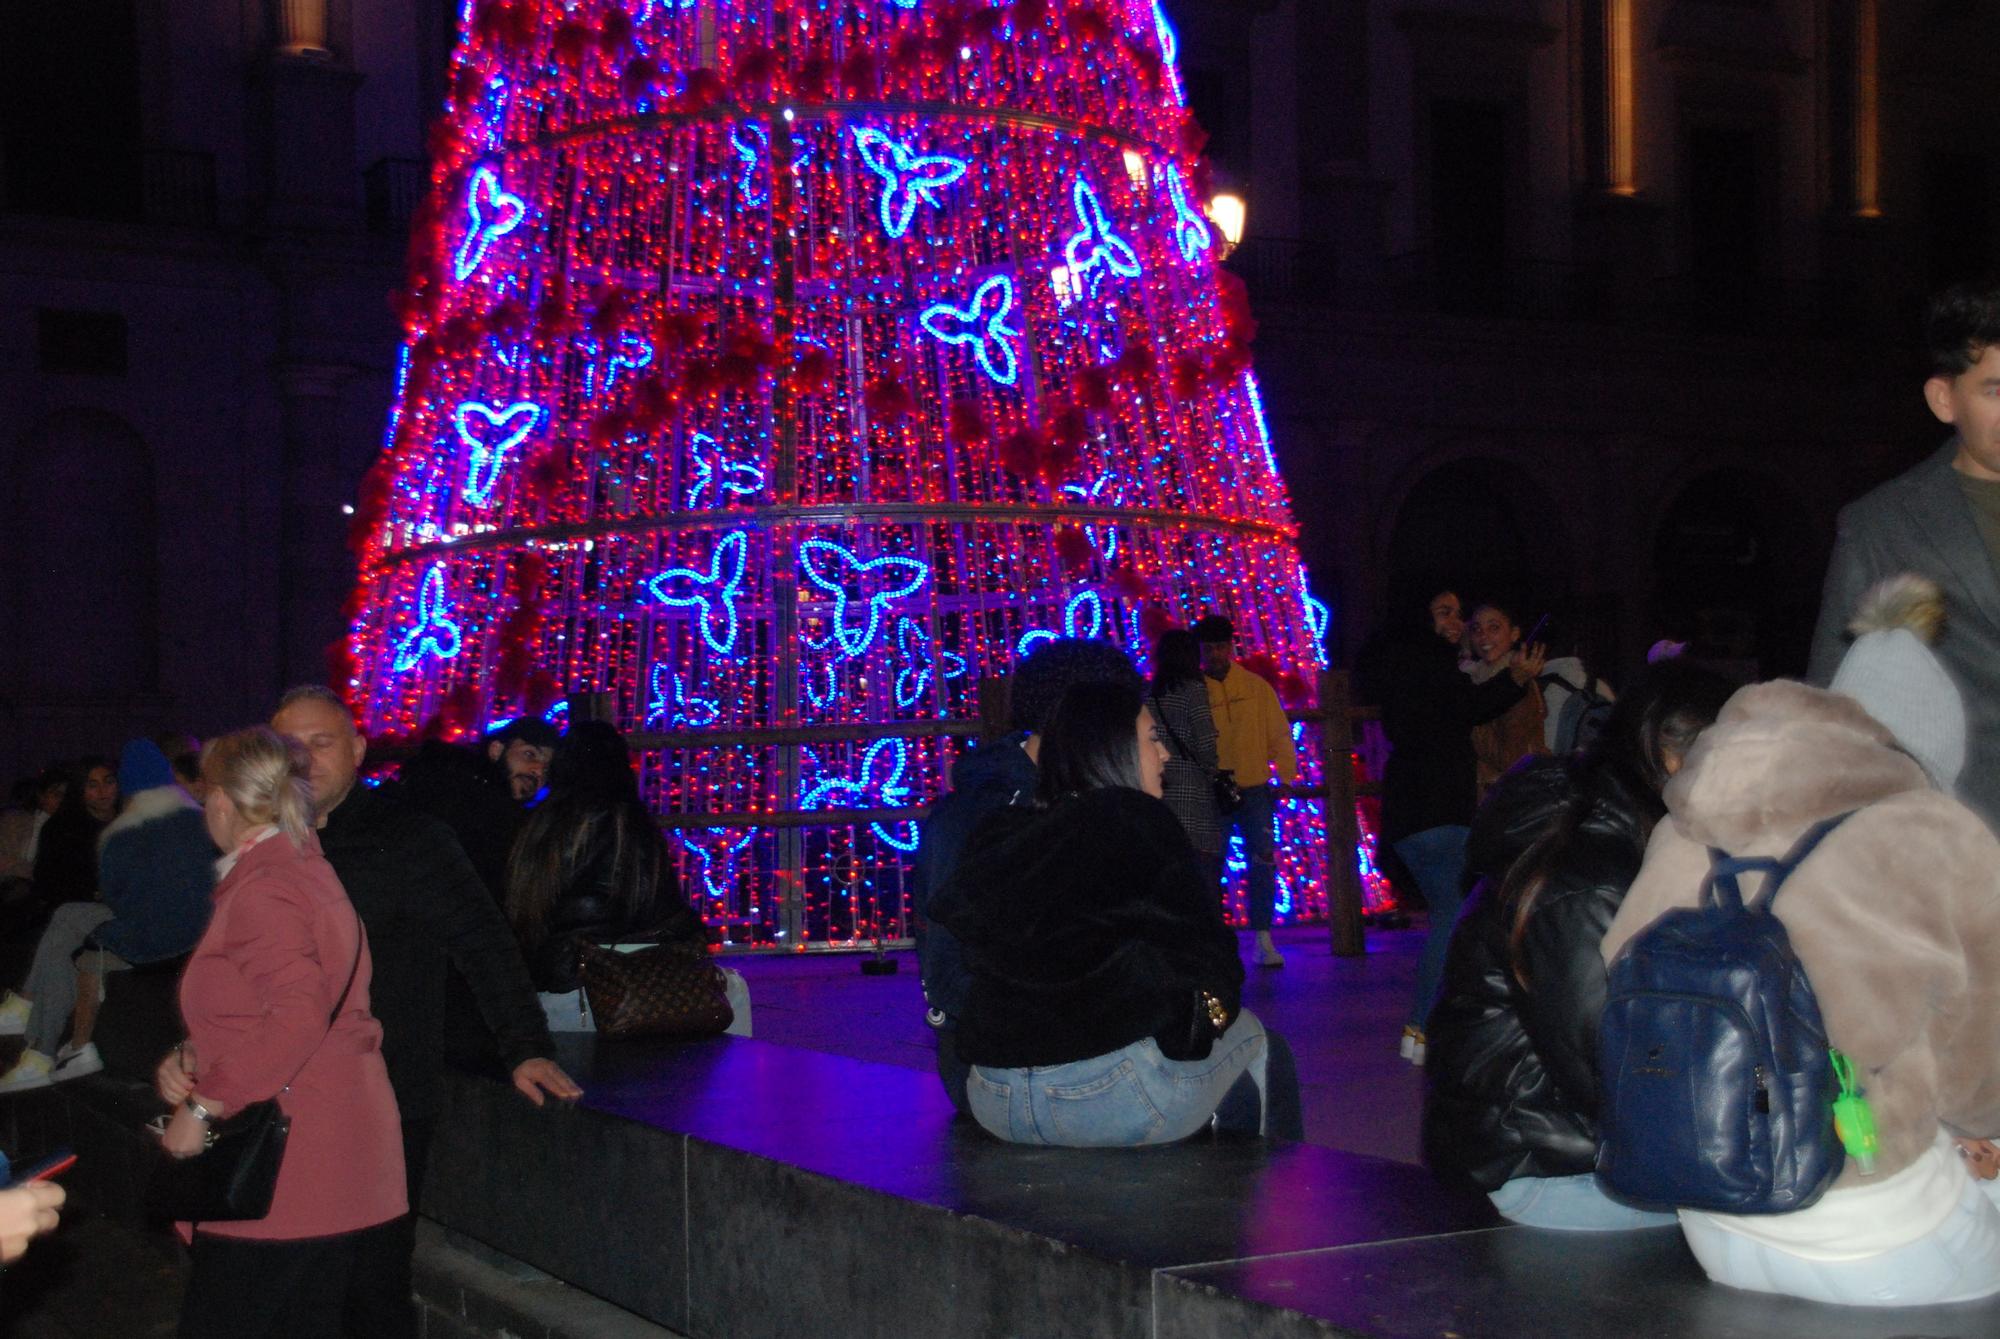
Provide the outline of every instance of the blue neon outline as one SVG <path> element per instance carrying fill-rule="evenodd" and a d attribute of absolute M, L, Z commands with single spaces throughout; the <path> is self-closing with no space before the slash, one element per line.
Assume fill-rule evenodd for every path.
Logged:
<path fill-rule="evenodd" d="M 911 708 L 919 702 L 940 661 L 944 662 L 942 677 L 946 680 L 961 677 L 968 671 L 965 659 L 955 653 L 933 648 L 930 638 L 911 617 L 903 616 L 898 623 L 896 636 L 897 650 L 911 663 L 898 670 L 894 687 L 895 698 L 899 707 Z"/>
<path fill-rule="evenodd" d="M 722 495 L 753 496 L 766 486 L 767 476 L 763 467 L 746 461 L 727 461 L 723 457 L 716 439 L 708 434 L 697 432 L 692 435 L 691 454 L 696 464 L 696 476 L 685 496 L 687 510 L 700 510 L 699 497 L 711 484 L 715 484 L 717 495 L 714 505 L 718 507 L 726 504 Z M 745 474 L 754 477 L 754 483 L 732 482 L 732 477 Z M 714 450 L 704 453 L 704 444 Z"/>
<path fill-rule="evenodd" d="M 1080 174 L 1072 187 L 1072 203 L 1081 227 L 1066 242 L 1064 251 L 1065 263 L 1080 285 L 1084 277 L 1101 261 L 1112 274 L 1128 278 L 1140 276 L 1141 265 L 1131 246 L 1117 235 L 1094 190 Z"/>
<path fill-rule="evenodd" d="M 901 807 L 908 795 L 909 787 L 900 783 L 908 760 L 907 747 L 901 738 L 888 737 L 876 741 L 862 756 L 859 781 L 842 777 L 819 782 L 800 802 L 801 811 L 821 809 L 823 799 L 836 792 L 843 792 L 865 800 L 872 794 L 880 804 L 862 806 L 853 804 L 826 806 L 833 808 L 871 807 L 892 808 Z M 910 834 L 907 843 L 891 834 L 879 823 L 871 823 L 870 827 L 881 840 L 906 853 L 917 849 L 918 839 L 916 823 L 901 824 Z M 874 779 L 875 760 L 883 748 L 894 748 L 894 764 L 887 776 L 878 783 Z"/>
<path fill-rule="evenodd" d="M 711 553 L 709 569 L 706 573 L 689 568 L 669 568 L 643 583 L 660 603 L 672 607 L 699 607 L 701 611 L 700 632 L 705 642 L 719 655 L 732 656 L 739 631 L 739 623 L 736 600 L 747 562 L 747 531 L 737 529 L 718 541 Z M 696 590 L 684 595 L 669 596 L 661 586 L 676 579 L 684 579 L 696 587 L 716 586 L 715 595 L 727 627 L 727 636 L 718 640 L 713 631 L 717 612 L 708 595 Z M 725 579 L 725 565 L 730 569 Z"/>
<path fill-rule="evenodd" d="M 504 190 L 494 169 L 484 166 L 475 173 L 466 203 L 467 230 L 454 259 L 455 278 L 462 283 L 479 267 L 494 242 L 514 230 L 527 217 L 528 206 L 525 200 Z M 512 210 L 512 217 L 503 222 L 486 223 L 481 206 L 482 187 L 501 213 Z"/>
<path fill-rule="evenodd" d="M 448 612 L 445 585 L 445 563 L 439 562 L 429 568 L 419 588 L 416 626 L 400 640 L 392 665 L 392 673 L 403 673 L 419 664 L 426 654 L 434 655 L 441 661 L 449 661 L 461 652 L 463 641 L 459 624 L 445 616 Z M 446 651 L 444 641 L 432 635 L 433 627 L 448 634 L 450 649 Z"/>
<path fill-rule="evenodd" d="M 1062 485 L 1062 491 L 1077 498 L 1079 502 L 1095 502 L 1107 485 L 1116 484 L 1112 505 L 1122 505 L 1124 477 L 1110 470 L 1099 475 L 1087 489 L 1084 485 L 1075 483 Z M 1101 527 L 1095 522 L 1083 524 L 1082 531 L 1106 564 L 1114 562 L 1118 546 L 1118 536 L 1115 524 L 1105 523 Z"/>
<path fill-rule="evenodd" d="M 508 452 L 520 446 L 540 425 L 543 409 L 538 403 L 522 400 L 496 411 L 492 405 L 477 401 L 463 401 L 453 412 L 452 420 L 456 434 L 468 448 L 466 479 L 460 494 L 463 500 L 475 506 L 484 507 L 490 504 Z M 504 431 L 497 445 L 475 437 L 468 426 L 472 417 L 484 418 L 490 430 Z M 503 429 L 502 425 L 517 417 L 523 416 L 525 425 Z M 483 470 L 486 476 L 482 484 L 479 479 Z"/>
<path fill-rule="evenodd" d="M 884 183 L 878 211 L 886 235 L 893 240 L 903 238 L 911 225 L 920 204 L 944 208 L 936 193 L 958 181 L 970 166 L 968 160 L 942 154 L 922 155 L 878 130 L 857 126 L 853 132 L 858 154 L 864 166 Z"/>
<path fill-rule="evenodd" d="M 874 641 L 889 602 L 911 596 L 930 580 L 930 565 L 920 560 L 896 555 L 884 555 L 864 562 L 845 547 L 831 540 L 809 539 L 799 543 L 796 556 L 802 573 L 816 586 L 834 596 L 835 604 L 831 620 L 833 637 L 847 657 L 860 657 Z M 844 580 L 836 580 L 818 570 L 816 556 L 822 550 L 838 555 L 844 567 L 852 567 L 865 588 L 869 573 L 881 568 L 915 569 L 915 576 L 902 585 L 876 591 L 867 597 L 869 615 L 866 631 L 856 635 L 846 626 L 850 601 Z"/>
<path fill-rule="evenodd" d="M 737 187 L 749 206 L 759 207 L 769 202 L 768 190 L 756 189 L 755 175 L 758 163 L 769 151 L 769 132 L 755 121 L 744 121 L 736 124 L 731 131 L 731 144 L 743 164 Z M 753 143 L 746 145 L 742 137 L 746 129 L 752 132 Z"/>
<path fill-rule="evenodd" d="M 666 664 L 654 664 L 649 679 L 651 697 L 645 722 L 648 727 L 664 718 L 670 726 L 698 729 L 713 725 L 720 717 L 720 706 L 717 700 L 690 696 L 680 674 Z M 672 697 L 668 697 L 668 685 L 662 683 L 662 673 L 670 676 Z"/>
<path fill-rule="evenodd" d="M 1270 475 L 1274 478 L 1278 477 L 1279 471 L 1272 446 L 1266 417 L 1257 380 L 1254 371 L 1245 371 L 1244 383 L 1254 416 L 1260 446 Z"/>
<path fill-rule="evenodd" d="M 1329 666 L 1329 657 L 1324 644 L 1331 621 L 1331 608 L 1314 596 L 1310 589 L 1308 574 L 1304 566 L 1300 564 L 1298 579 L 1303 618 L 1310 636 L 1315 660 L 1322 669 Z"/>
<path fill-rule="evenodd" d="M 1020 337 L 1021 331 L 1003 324 L 1013 307 L 1015 296 L 1012 280 L 1003 275 L 993 275 L 974 291 L 969 307 L 957 309 L 948 302 L 938 302 L 920 314 L 918 323 L 930 334 L 947 345 L 974 344 L 977 363 L 989 378 L 1001 385 L 1013 386 L 1019 371 L 1018 359 L 1008 337 Z M 988 293 L 997 287 L 1001 290 L 1001 302 L 997 311 L 984 321 L 983 330 L 967 328 L 979 325 Z M 995 346 L 1004 357 L 1004 370 L 995 366 L 988 349 Z M 958 323 L 955 328 L 943 328 L 942 323 L 947 316 Z"/>
<path fill-rule="evenodd" d="M 1169 195 L 1174 208 L 1176 223 L 1176 238 L 1179 251 L 1185 262 L 1192 264 L 1212 245 L 1213 232 L 1207 219 L 1189 203 L 1177 169 L 1169 165 L 1166 172 Z"/>
<path fill-rule="evenodd" d="M 754 826 L 743 830 L 743 836 L 737 840 L 716 843 L 719 849 L 710 851 L 708 844 L 710 837 L 734 830 L 710 829 L 697 832 L 682 831 L 675 834 L 683 849 L 701 860 L 700 876 L 709 896 L 716 899 L 726 899 L 733 880 L 738 856 L 750 847 L 760 831 Z M 718 859 L 722 865 L 724 883 L 719 887 L 715 879 L 714 868 Z"/>
<path fill-rule="evenodd" d="M 1097 591 L 1086 588 L 1071 597 L 1065 606 L 1063 616 L 1064 633 L 1060 634 L 1044 629 L 1030 631 L 1019 639 L 1016 646 L 1016 658 L 1025 656 L 1031 647 L 1042 641 L 1055 641 L 1060 635 L 1075 639 L 1094 639 L 1102 632 L 1105 620 L 1104 601 Z M 1090 602 L 1091 622 L 1087 631 L 1079 630 L 1076 616 L 1079 608 L 1086 601 Z"/>

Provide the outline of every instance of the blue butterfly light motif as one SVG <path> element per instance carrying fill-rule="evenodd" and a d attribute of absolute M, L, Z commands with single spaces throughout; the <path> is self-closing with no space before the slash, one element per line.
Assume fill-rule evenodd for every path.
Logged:
<path fill-rule="evenodd" d="M 651 696 L 644 724 L 649 728 L 664 723 L 671 728 L 704 728 L 714 724 L 720 715 L 719 701 L 690 695 L 681 676 L 667 665 L 657 664 L 652 667 L 650 678 Z"/>
<path fill-rule="evenodd" d="M 726 898 L 734 886 L 736 861 L 751 846 L 758 834 L 758 829 L 754 827 L 743 830 L 717 829 L 683 830 L 675 835 L 685 850 L 699 862 L 699 872 L 707 895 L 714 899 Z"/>
<path fill-rule="evenodd" d="M 542 413 L 541 405 L 523 400 L 501 408 L 475 401 L 460 403 L 452 417 L 457 436 L 468 447 L 466 479 L 460 494 L 465 502 L 482 508 L 490 504 L 508 453 L 519 447 L 539 424 Z"/>
<path fill-rule="evenodd" d="M 727 460 L 715 438 L 703 433 L 694 433 L 689 450 L 693 464 L 685 504 L 689 511 L 725 505 L 729 496 L 753 496 L 762 491 L 766 482 L 766 472 L 761 466 L 748 462 Z"/>
<path fill-rule="evenodd" d="M 482 167 L 473 177 L 467 200 L 467 231 L 454 257 L 454 274 L 462 282 L 477 269 L 495 241 L 516 229 L 527 215 L 527 203 L 521 197 L 508 193 L 501 187 L 497 173 L 491 167 Z"/>
<path fill-rule="evenodd" d="M 1084 590 L 1072 597 L 1065 606 L 1063 618 L 1064 632 L 1059 635 L 1075 639 L 1096 639 L 1103 630 L 1105 618 L 1103 600 L 1095 590 Z M 1016 658 L 1027 655 L 1039 642 L 1058 640 L 1059 633 L 1046 630 L 1033 630 L 1023 635 L 1016 644 Z"/>
<path fill-rule="evenodd" d="M 912 223 L 919 205 L 943 207 L 936 193 L 960 179 L 968 168 L 968 161 L 947 155 L 922 155 L 878 130 L 857 127 L 853 132 L 861 162 L 883 182 L 879 213 L 885 232 L 892 240 L 903 237 Z"/>
<path fill-rule="evenodd" d="M 832 541 L 813 539 L 800 543 L 797 556 L 802 574 L 815 586 L 834 597 L 831 637 L 847 657 L 861 656 L 873 642 L 891 603 L 916 593 L 930 578 L 930 565 L 919 560 L 897 556 L 883 556 L 864 561 L 848 549 Z"/>
<path fill-rule="evenodd" d="M 1018 358 L 1012 343 L 1022 332 L 1005 324 L 1016 300 L 1011 279 L 997 274 L 989 278 L 976 289 L 969 304 L 961 309 L 943 301 L 930 307 L 919 316 L 920 324 L 930 334 L 945 344 L 973 346 L 975 358 L 986 375 L 1000 385 L 1013 385 L 1019 372 Z"/>
<path fill-rule="evenodd" d="M 733 531 L 715 545 L 706 572 L 688 568 L 671 568 L 643 582 L 653 598 L 669 607 L 698 609 L 701 635 L 710 648 L 721 656 L 733 655 L 739 631 L 737 600 L 747 560 L 747 531 Z"/>
<path fill-rule="evenodd" d="M 1107 472 L 1098 476 L 1087 488 L 1081 483 L 1065 484 L 1061 490 L 1081 503 L 1090 504 L 1122 505 L 1124 498 L 1125 480 L 1117 473 Z M 1118 535 L 1115 525 L 1086 524 L 1082 528 L 1086 537 L 1107 564 L 1114 562 L 1118 548 Z"/>
<path fill-rule="evenodd" d="M 934 649 L 931 639 L 913 619 L 906 616 L 900 619 L 897 629 L 897 645 L 904 662 L 897 674 L 894 686 L 895 699 L 899 707 L 907 709 L 921 701 L 934 673 L 946 680 L 962 677 L 967 671 L 967 664 L 964 658 L 952 652 Z"/>
<path fill-rule="evenodd" d="M 907 803 L 909 789 L 902 780 L 907 763 L 907 748 L 902 740 L 894 737 L 878 740 L 863 754 L 856 778 L 833 778 L 820 782 L 801 799 L 800 808 L 805 811 L 846 808 L 900 808 Z M 871 830 L 884 842 L 904 852 L 914 851 L 919 843 L 916 823 L 900 823 L 894 835 L 881 823 L 870 824 Z"/>
<path fill-rule="evenodd" d="M 648 341 L 636 335 L 627 333 L 620 335 L 609 344 L 603 363 L 601 393 L 607 396 L 614 392 L 622 374 L 636 373 L 651 365 L 655 355 L 653 347 Z M 598 383 L 599 371 L 593 363 L 585 366 L 585 396 L 594 396 L 600 393 Z"/>
<path fill-rule="evenodd" d="M 1100 265 L 1112 275 L 1128 278 L 1141 274 L 1140 262 L 1129 244 L 1116 234 L 1095 192 L 1084 178 L 1079 177 L 1072 188 L 1072 201 L 1081 228 L 1066 241 L 1064 254 L 1067 267 L 1079 285 L 1088 282 L 1093 292 L 1103 278 L 1097 271 Z"/>
<path fill-rule="evenodd" d="M 1191 264 L 1212 244 L 1213 233 L 1208 221 L 1202 213 L 1192 207 L 1188 200 L 1178 170 L 1170 166 L 1166 172 L 1169 196 L 1174 209 L 1176 238 L 1179 251 L 1185 261 Z"/>
<path fill-rule="evenodd" d="M 736 125 L 731 134 L 731 144 L 741 164 L 737 185 L 747 205 L 760 207 L 769 202 L 768 187 L 758 178 L 758 166 L 769 154 L 769 133 L 761 124 L 746 121 Z"/>
<path fill-rule="evenodd" d="M 436 563 L 429 568 L 419 588 L 415 625 L 398 643 L 392 664 L 393 672 L 401 673 L 415 667 L 429 654 L 442 661 L 454 658 L 462 647 L 460 625 L 449 617 L 444 563 Z"/>

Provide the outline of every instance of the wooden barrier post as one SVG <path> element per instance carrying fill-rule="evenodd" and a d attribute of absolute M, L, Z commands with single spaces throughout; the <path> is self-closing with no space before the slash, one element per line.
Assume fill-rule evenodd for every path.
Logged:
<path fill-rule="evenodd" d="M 1353 728 L 1349 675 L 1343 671 L 1325 671 L 1319 675 L 1320 758 L 1325 794 L 1323 810 L 1325 824 L 1329 927 L 1333 954 L 1337 956 L 1359 956 L 1365 953 L 1362 892 L 1357 857 L 1359 840 L 1353 762 Z"/>
<path fill-rule="evenodd" d="M 1009 733 L 1011 728 L 1011 676 L 995 675 L 980 679 L 977 686 L 977 695 L 981 729 L 980 736 L 982 743 L 989 743 Z"/>

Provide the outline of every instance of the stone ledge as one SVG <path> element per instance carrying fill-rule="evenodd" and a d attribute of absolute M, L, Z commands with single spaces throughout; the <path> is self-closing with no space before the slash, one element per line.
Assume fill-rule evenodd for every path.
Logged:
<path fill-rule="evenodd" d="M 450 1244 L 437 1223 L 420 1222 L 414 1266 L 415 1293 L 421 1309 L 424 1339 L 685 1339 L 678 1334 L 552 1278 L 521 1279 Z"/>

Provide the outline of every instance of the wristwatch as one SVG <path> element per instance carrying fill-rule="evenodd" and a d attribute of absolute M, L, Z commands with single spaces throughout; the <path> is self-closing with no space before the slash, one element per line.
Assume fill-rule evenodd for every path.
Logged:
<path fill-rule="evenodd" d="M 191 1097 L 185 1101 L 185 1107 L 195 1118 L 206 1126 L 212 1125 L 216 1117 Z"/>

